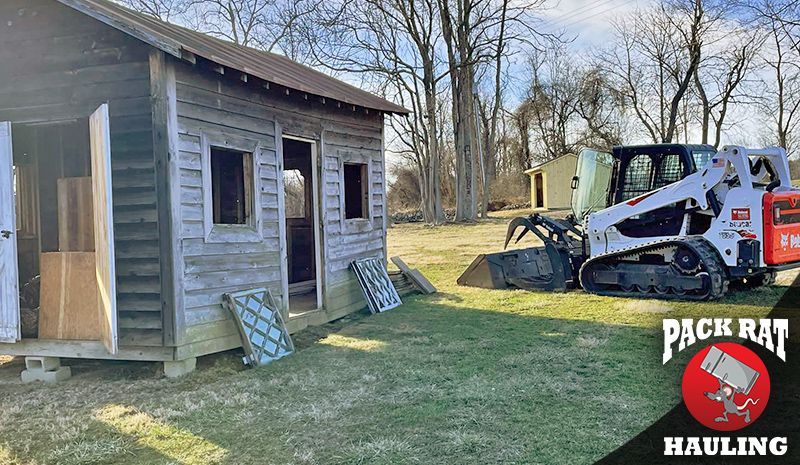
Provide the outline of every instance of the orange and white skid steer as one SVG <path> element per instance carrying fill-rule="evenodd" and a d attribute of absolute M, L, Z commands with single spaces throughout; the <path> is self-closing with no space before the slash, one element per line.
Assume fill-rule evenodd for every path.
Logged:
<path fill-rule="evenodd" d="M 573 182 L 573 214 L 565 220 L 557 220 L 537 214 L 512 220 L 506 239 L 507 246 L 519 227 L 523 228 L 516 241 L 532 231 L 545 246 L 479 256 L 459 279 L 460 284 L 492 288 L 518 287 L 528 289 L 560 290 L 580 285 L 588 292 L 602 295 L 690 300 L 718 299 L 725 295 L 730 283 L 757 286 L 773 283 L 778 271 L 800 267 L 800 189 L 792 188 L 787 155 L 783 148 L 753 149 L 729 145 L 718 151 L 707 145 L 656 144 L 645 146 L 618 146 L 610 153 L 588 149 L 580 153 L 577 172 Z"/>

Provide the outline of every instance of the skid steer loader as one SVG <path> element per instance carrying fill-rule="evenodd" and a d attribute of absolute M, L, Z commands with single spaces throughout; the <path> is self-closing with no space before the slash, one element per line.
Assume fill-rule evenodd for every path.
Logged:
<path fill-rule="evenodd" d="M 561 290 L 581 286 L 586 291 L 602 295 L 690 300 L 718 299 L 725 295 L 730 283 L 752 286 L 771 284 L 778 271 L 800 267 L 800 189 L 792 188 L 786 151 L 781 148 L 750 149 L 736 146 L 727 146 L 718 151 L 707 145 L 658 144 L 643 146 L 617 146 L 610 153 L 591 149 L 581 150 L 573 182 L 572 214 L 563 221 L 536 214 L 513 219 L 509 225 L 505 243 L 506 248 L 521 227 L 516 243 L 531 232 L 545 245 L 478 256 L 458 280 L 458 284 L 497 289 L 512 287 L 536 290 Z"/>

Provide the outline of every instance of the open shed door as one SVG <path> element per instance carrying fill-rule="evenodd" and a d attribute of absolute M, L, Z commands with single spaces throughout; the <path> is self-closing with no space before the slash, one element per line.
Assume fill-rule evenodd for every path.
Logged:
<path fill-rule="evenodd" d="M 14 179 L 13 172 L 13 152 L 11 136 L 11 124 L 7 122 L 0 122 L 0 342 L 13 343 L 20 339 L 20 316 L 16 232 Z"/>
<path fill-rule="evenodd" d="M 94 222 L 95 258 L 100 317 L 101 335 L 102 340 L 110 354 L 116 354 L 118 349 L 117 309 L 116 300 L 116 282 L 112 199 L 112 180 L 108 104 L 102 104 L 90 117 L 90 132 L 93 198 L 94 202 Z"/>

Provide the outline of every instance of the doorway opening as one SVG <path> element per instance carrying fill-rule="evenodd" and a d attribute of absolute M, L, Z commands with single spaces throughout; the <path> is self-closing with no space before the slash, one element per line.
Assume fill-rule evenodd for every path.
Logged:
<path fill-rule="evenodd" d="M 82 306 L 62 301 L 62 286 L 72 282 L 69 275 L 93 275 L 95 270 L 93 225 L 90 142 L 88 118 L 65 122 L 12 125 L 13 174 L 16 220 L 17 273 L 20 296 L 20 322 L 22 338 L 65 339 L 99 339 L 99 335 L 91 338 L 98 325 L 96 312 L 90 315 L 92 321 L 87 321 L 87 315 L 71 313 Z M 97 308 L 93 304 L 82 307 Z"/>
<path fill-rule="evenodd" d="M 0 342 L 13 343 L 21 339 L 100 341 L 113 355 L 117 350 L 115 269 L 114 264 L 111 195 L 111 179 L 108 106 L 104 104 L 88 118 L 30 123 L 0 122 L 0 254 Z"/>
<path fill-rule="evenodd" d="M 286 245 L 288 266 L 289 314 L 294 315 L 322 308 L 322 295 L 318 201 L 318 187 L 316 153 L 316 146 L 313 142 L 289 137 L 283 137 L 283 165 L 284 195 L 286 223 Z"/>
<path fill-rule="evenodd" d="M 544 190 L 543 173 L 538 173 L 534 175 L 535 199 L 535 203 L 534 208 L 544 208 Z"/>

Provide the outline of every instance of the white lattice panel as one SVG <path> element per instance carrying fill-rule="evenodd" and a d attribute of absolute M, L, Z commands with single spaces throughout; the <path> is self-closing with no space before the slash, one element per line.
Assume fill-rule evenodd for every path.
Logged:
<path fill-rule="evenodd" d="M 290 354 L 294 351 L 293 343 L 284 322 L 279 309 L 269 290 L 261 288 L 237 293 L 224 294 L 225 303 L 236 319 L 242 336 L 243 347 L 245 352 L 244 362 L 249 365 L 256 366 L 265 364 Z"/>
<path fill-rule="evenodd" d="M 351 266 L 357 277 L 370 309 L 372 313 L 382 312 L 396 307 L 403 304 L 391 280 L 383 263 L 380 259 L 371 258 L 353 261 Z"/>

